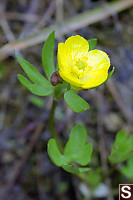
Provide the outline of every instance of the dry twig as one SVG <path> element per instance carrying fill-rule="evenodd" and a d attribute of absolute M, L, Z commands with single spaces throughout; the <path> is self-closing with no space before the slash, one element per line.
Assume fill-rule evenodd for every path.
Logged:
<path fill-rule="evenodd" d="M 47 37 L 51 31 L 55 30 L 56 32 L 56 36 L 57 38 L 58 34 L 66 34 L 71 32 L 82 28 L 88 25 L 95 23 L 104 19 L 112 15 L 112 11 L 111 13 L 105 6 L 98 6 L 100 7 L 85 12 L 77 15 L 68 20 L 65 20 L 63 24 L 55 24 L 50 27 L 48 27 L 44 29 L 36 34 L 31 35 L 26 37 L 7 44 L 0 49 L 0 60 L 2 60 L 6 58 L 10 52 L 11 52 L 16 49 L 24 49 L 31 46 L 38 44 L 44 41 Z M 109 4 L 111 10 L 114 10 L 114 13 L 119 12 L 126 9 L 131 7 L 132 5 L 133 7 L 133 0 L 120 0 L 118 1 L 113 1 L 110 3 Z"/>

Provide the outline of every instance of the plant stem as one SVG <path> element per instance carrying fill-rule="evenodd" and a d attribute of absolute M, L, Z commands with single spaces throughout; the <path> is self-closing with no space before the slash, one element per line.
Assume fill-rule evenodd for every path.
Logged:
<path fill-rule="evenodd" d="M 63 149 L 61 144 L 56 134 L 55 128 L 54 125 L 54 115 L 57 104 L 57 102 L 54 98 L 50 113 L 49 122 L 49 126 L 51 133 L 52 137 L 55 139 L 60 151 L 62 152 L 60 153 L 63 153 Z"/>

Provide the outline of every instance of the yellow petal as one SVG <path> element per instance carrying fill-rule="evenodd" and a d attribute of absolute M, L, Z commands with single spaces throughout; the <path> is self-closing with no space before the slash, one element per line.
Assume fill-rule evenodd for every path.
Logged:
<path fill-rule="evenodd" d="M 106 80 L 108 75 L 108 71 L 103 69 L 99 69 L 101 70 L 91 72 L 88 76 L 89 77 L 83 77 L 87 79 L 87 81 L 85 81 L 84 85 L 81 87 L 84 89 L 88 89 L 96 87 L 100 85 Z"/>
<path fill-rule="evenodd" d="M 103 68 L 107 70 L 109 69 L 110 65 L 110 60 L 107 54 L 104 52 L 100 50 L 92 50 L 88 52 L 88 60 L 87 62 L 89 67 L 90 65 L 93 69 L 91 70 L 97 70 L 101 68 Z"/>
<path fill-rule="evenodd" d="M 58 58 L 58 62 L 59 70 L 60 68 L 63 69 L 64 67 L 64 66 L 68 65 L 68 59 L 66 55 L 65 48 L 65 44 L 63 43 L 59 43 L 58 48 L 58 52 L 57 56 Z"/>
<path fill-rule="evenodd" d="M 72 60 L 74 59 L 78 59 L 85 55 L 87 52 L 88 54 L 89 46 L 88 41 L 86 40 L 82 37 L 78 35 L 70 37 L 66 40 L 65 44 L 65 48 L 68 50 L 66 52 L 68 57 L 70 57 L 68 58 Z"/>
<path fill-rule="evenodd" d="M 73 75 L 73 74 L 65 72 L 67 71 L 60 70 L 59 73 L 62 79 L 69 83 L 78 87 L 82 87 L 80 86 L 84 84 L 82 83 L 81 85 L 81 81 L 79 81 L 78 77 Z"/>
<path fill-rule="evenodd" d="M 86 76 L 82 77 L 82 82 L 83 80 L 84 84 L 82 87 L 82 88 L 87 89 L 95 87 L 103 83 L 107 78 L 108 74 L 108 70 L 110 66 L 110 60 L 107 54 L 104 52 L 100 50 L 93 50 L 88 52 L 88 61 L 87 59 L 88 66 L 91 66 L 91 70 L 86 73 Z"/>
<path fill-rule="evenodd" d="M 83 88 L 82 87 L 78 87 L 72 84 L 71 83 L 71 87 L 75 90 L 82 90 Z"/>
<path fill-rule="evenodd" d="M 68 82 L 72 84 L 76 84 L 76 86 L 80 86 L 81 84 L 76 75 L 76 73 L 73 73 L 74 66 L 76 62 L 78 59 L 82 59 L 82 56 L 84 56 L 88 54 L 89 45 L 87 41 L 82 37 L 78 35 L 77 36 L 73 36 L 67 39 L 65 43 L 60 43 L 58 46 L 58 59 L 59 73 L 62 78 L 63 79 Z"/>

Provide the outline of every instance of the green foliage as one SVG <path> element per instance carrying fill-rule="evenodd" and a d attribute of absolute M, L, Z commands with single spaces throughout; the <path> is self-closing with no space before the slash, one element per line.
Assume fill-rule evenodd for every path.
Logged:
<path fill-rule="evenodd" d="M 45 106 L 43 99 L 37 96 L 31 95 L 29 97 L 29 101 L 34 105 L 39 108 L 44 108 L 44 104 Z"/>
<path fill-rule="evenodd" d="M 86 167 L 82 168 L 73 164 L 71 165 L 62 165 L 62 168 L 66 171 L 73 174 L 77 174 L 86 172 L 90 170 L 90 169 Z"/>
<path fill-rule="evenodd" d="M 46 80 L 44 76 L 35 68 L 28 62 L 22 58 L 17 55 L 16 56 L 16 57 L 19 63 L 27 75 L 31 80 L 34 83 L 32 83 L 26 78 L 22 75 L 20 74 L 18 74 L 18 78 L 21 83 L 31 92 L 34 94 L 41 96 L 47 96 L 53 94 L 54 89 L 53 88 L 53 87 L 48 80 Z"/>
<path fill-rule="evenodd" d="M 95 189 L 100 183 L 102 179 L 102 169 L 100 168 L 98 168 L 94 170 L 90 170 L 87 174 L 80 174 L 79 176 L 88 183 L 91 187 Z"/>
<path fill-rule="evenodd" d="M 133 147 L 133 135 L 132 135 L 128 137 L 127 133 L 125 131 L 121 131 L 117 133 L 114 144 L 113 145 L 111 151 L 111 155 L 109 157 L 109 161 L 113 163 L 118 163 L 122 162 L 126 160 L 131 156 L 133 152 L 132 153 Z"/>
<path fill-rule="evenodd" d="M 89 41 L 88 39 L 89 47 L 89 51 L 94 49 L 97 43 L 97 39 L 90 39 Z"/>
<path fill-rule="evenodd" d="M 48 143 L 48 153 L 50 157 L 54 164 L 61 167 L 65 170 L 71 173 L 77 174 L 78 173 L 84 172 L 89 170 L 89 168 L 87 167 L 83 168 L 78 166 L 78 165 L 82 166 L 86 166 L 90 161 L 92 152 L 92 147 L 90 143 L 86 143 L 87 137 L 86 129 L 82 126 L 80 125 L 76 125 L 72 130 L 70 134 L 70 137 L 64 149 L 64 154 L 63 154 L 60 152 L 55 139 L 50 139 Z M 75 164 L 76 163 L 78 164 Z"/>
<path fill-rule="evenodd" d="M 54 87 L 55 91 L 54 89 L 54 94 L 57 99 L 59 99 L 63 98 L 65 90 L 68 86 L 68 83 L 64 81 L 63 83 L 59 84 Z"/>
<path fill-rule="evenodd" d="M 133 156 L 132 156 L 127 160 L 127 164 L 121 167 L 120 170 L 122 174 L 128 178 L 133 181 Z"/>
<path fill-rule="evenodd" d="M 71 109 L 77 113 L 80 113 L 85 111 L 89 109 L 89 104 L 83 99 L 72 89 L 68 90 L 66 93 L 65 91 L 64 98 L 67 104 Z"/>
<path fill-rule="evenodd" d="M 48 79 L 49 81 L 51 76 L 55 71 L 54 56 L 54 47 L 55 35 L 55 31 L 53 31 L 48 37 L 44 45 L 42 52 L 42 61 L 45 73 Z"/>

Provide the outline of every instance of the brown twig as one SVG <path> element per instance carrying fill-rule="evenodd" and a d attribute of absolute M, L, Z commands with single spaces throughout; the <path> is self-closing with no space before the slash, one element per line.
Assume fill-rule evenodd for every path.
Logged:
<path fill-rule="evenodd" d="M 6 13 L 5 11 L 5 16 L 8 21 L 24 21 L 32 23 L 38 23 L 40 19 L 40 17 L 39 17 L 35 14 L 29 14 L 31 13 L 24 14 L 26 13 L 11 12 L 7 11 Z"/>
<path fill-rule="evenodd" d="M 26 151 L 22 157 L 20 161 L 18 161 L 18 162 L 8 174 L 7 176 L 9 180 L 8 181 L 6 188 L 1 188 L 0 193 L 0 200 L 4 200 L 9 199 L 8 196 L 15 183 L 19 177 L 22 173 L 22 171 L 32 151 L 36 143 L 39 138 L 40 134 L 41 134 L 43 129 L 45 125 L 44 121 L 43 123 L 41 122 L 37 127 L 29 143 L 28 147 Z"/>
<path fill-rule="evenodd" d="M 32 32 L 36 32 L 41 28 L 45 26 L 47 22 L 51 17 L 53 14 L 55 10 L 55 0 L 52 0 L 50 3 L 50 4 L 47 10 L 44 14 L 43 16 L 37 25 L 33 30 Z"/>
<path fill-rule="evenodd" d="M 31 0 L 30 3 L 28 11 L 28 14 L 35 14 L 37 12 L 38 6 L 38 0 Z M 23 30 L 20 35 L 19 38 L 23 38 L 24 36 L 29 35 L 32 25 L 31 23 L 26 21 L 26 23 L 24 25 Z"/>
<path fill-rule="evenodd" d="M 64 3 L 63 0 L 56 0 L 56 19 L 57 23 L 62 23 L 64 17 L 63 4 Z"/>
<path fill-rule="evenodd" d="M 15 37 L 10 28 L 5 16 L 4 9 L 4 2 L 2 2 L 4 1 L 0 2 L 0 25 L 8 41 L 11 42 L 15 40 Z"/>
<path fill-rule="evenodd" d="M 60 25 L 58 24 L 57 23 L 51 26 L 44 29 L 36 34 L 31 35 L 26 37 L 7 44 L 3 46 L 0 50 L 0 60 L 2 60 L 6 58 L 10 52 L 11 52 L 16 49 L 24 49 L 31 46 L 38 44 L 44 41 L 47 37 L 51 31 L 55 30 L 56 32 L 56 36 L 57 38 L 58 34 L 62 34 L 62 35 L 82 28 L 86 26 L 100 21 L 112 15 L 112 11 L 111 13 L 105 6 L 99 6 L 99 7 L 85 12 L 77 15 L 68 20 L 65 20 L 63 24 Z M 110 3 L 109 4 L 111 10 L 114 10 L 114 12 L 119 12 L 126 9 L 131 7 L 132 5 L 133 7 L 133 0 L 120 0 L 118 1 L 113 1 Z"/>

